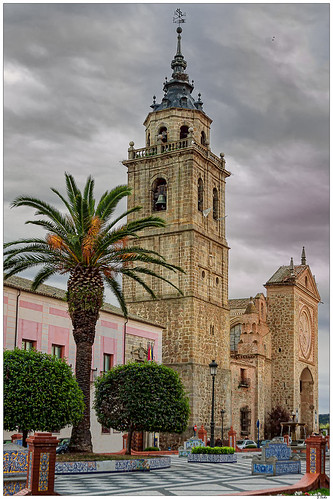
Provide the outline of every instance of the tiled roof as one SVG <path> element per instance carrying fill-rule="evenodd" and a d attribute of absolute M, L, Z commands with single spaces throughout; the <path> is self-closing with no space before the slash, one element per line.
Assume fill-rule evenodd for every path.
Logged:
<path fill-rule="evenodd" d="M 32 281 L 28 279 L 16 276 L 13 276 L 4 281 L 4 285 L 6 286 L 12 287 L 40 295 L 51 297 L 65 301 L 66 297 L 66 291 L 52 286 L 41 284 L 36 291 L 32 291 L 31 288 Z M 122 317 L 124 316 L 122 310 L 118 307 L 115 306 L 108 303 L 104 303 L 102 307 L 103 311 L 109 312 Z M 132 314 L 128 314 L 128 318 L 141 322 L 159 327 L 164 327 L 159 324 L 146 320 L 136 315 Z"/>
<path fill-rule="evenodd" d="M 290 266 L 281 266 L 266 283 L 267 284 L 283 283 L 290 279 L 291 275 L 291 271 Z M 295 266 L 294 267 L 294 271 L 295 277 L 298 277 L 299 273 L 300 275 L 306 267 L 306 265 L 297 265 Z"/>
<path fill-rule="evenodd" d="M 250 300 L 250 298 L 239 298 L 235 299 L 229 299 L 229 303 L 230 309 L 233 309 L 246 308 Z"/>

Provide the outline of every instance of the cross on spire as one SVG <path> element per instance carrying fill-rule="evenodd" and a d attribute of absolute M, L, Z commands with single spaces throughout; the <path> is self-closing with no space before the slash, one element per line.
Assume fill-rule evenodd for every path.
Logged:
<path fill-rule="evenodd" d="M 185 23 L 187 21 L 183 18 L 186 16 L 186 13 L 182 13 L 182 12 L 179 7 L 174 13 L 173 22 L 179 24 L 179 28 L 181 23 Z"/>

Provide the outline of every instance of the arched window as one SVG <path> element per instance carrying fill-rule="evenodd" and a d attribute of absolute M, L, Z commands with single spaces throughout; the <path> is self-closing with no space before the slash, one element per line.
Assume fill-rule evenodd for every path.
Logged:
<path fill-rule="evenodd" d="M 152 188 L 152 207 L 153 211 L 165 211 L 167 207 L 167 187 L 166 180 L 163 178 L 159 178 L 154 181 Z"/>
<path fill-rule="evenodd" d="M 203 212 L 203 181 L 200 177 L 198 180 L 198 210 L 201 212 Z"/>
<path fill-rule="evenodd" d="M 233 351 L 237 351 L 238 349 L 238 343 L 240 342 L 241 330 L 241 324 L 238 324 L 230 328 L 230 350 Z"/>
<path fill-rule="evenodd" d="M 216 221 L 218 218 L 218 192 L 216 188 L 214 188 L 213 191 L 213 217 Z"/>
<path fill-rule="evenodd" d="M 150 133 L 148 133 L 147 140 L 147 145 L 149 148 L 150 144 Z"/>
<path fill-rule="evenodd" d="M 181 126 L 180 131 L 180 139 L 183 139 L 187 137 L 188 135 L 189 127 L 184 125 L 185 126 Z"/>
<path fill-rule="evenodd" d="M 162 135 L 162 142 L 167 142 L 168 138 L 167 137 L 167 128 L 164 126 L 159 129 L 159 135 Z"/>
<path fill-rule="evenodd" d="M 201 134 L 201 143 L 202 145 L 206 145 L 206 136 L 204 131 L 202 131 Z"/>

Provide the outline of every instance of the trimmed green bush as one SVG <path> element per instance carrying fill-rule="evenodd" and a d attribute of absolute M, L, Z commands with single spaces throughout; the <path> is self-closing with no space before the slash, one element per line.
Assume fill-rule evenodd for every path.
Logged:
<path fill-rule="evenodd" d="M 159 447 L 158 447 L 150 446 L 152 447 L 148 447 L 143 450 L 145 451 L 158 451 L 160 450 Z"/>
<path fill-rule="evenodd" d="M 235 450 L 231 447 L 212 447 L 206 446 L 208 447 L 202 446 L 193 447 L 191 453 L 194 454 L 234 454 Z"/>

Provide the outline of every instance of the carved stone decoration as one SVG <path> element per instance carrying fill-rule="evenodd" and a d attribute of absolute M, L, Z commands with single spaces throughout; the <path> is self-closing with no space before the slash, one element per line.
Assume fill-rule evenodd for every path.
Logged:
<path fill-rule="evenodd" d="M 303 309 L 301 312 L 299 320 L 299 342 L 300 352 L 301 356 L 307 359 L 311 353 L 312 341 L 312 329 L 309 314 Z"/>
<path fill-rule="evenodd" d="M 143 347 L 141 343 L 139 347 L 140 348 L 132 349 L 131 354 L 133 360 L 140 362 L 147 360 L 148 350 L 144 348 Z"/>

